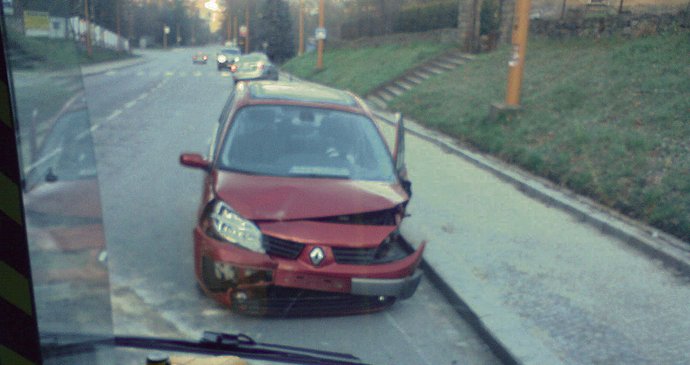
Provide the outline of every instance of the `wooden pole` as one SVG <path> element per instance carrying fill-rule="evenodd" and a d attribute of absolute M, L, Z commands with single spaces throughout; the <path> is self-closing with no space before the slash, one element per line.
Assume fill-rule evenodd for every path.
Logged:
<path fill-rule="evenodd" d="M 319 38 L 318 43 L 318 48 L 317 63 L 316 68 L 319 70 L 323 69 L 324 40 Z M 325 28 L 325 16 L 324 12 L 325 8 L 325 0 L 319 0 L 319 28 Z"/>
<path fill-rule="evenodd" d="M 245 39 L 245 54 L 249 54 L 250 44 L 250 25 L 249 6 L 250 2 L 247 2 L 247 4 L 245 8 L 245 22 L 247 30 L 246 36 Z"/>
<path fill-rule="evenodd" d="M 89 7 L 88 0 L 84 0 L 84 10 L 86 29 L 86 39 L 87 55 L 92 58 L 93 53 L 91 41 L 90 19 L 89 18 Z"/>
<path fill-rule="evenodd" d="M 524 62 L 526 54 L 526 50 L 528 35 L 529 22 L 530 0 L 517 0 L 515 12 L 515 19 L 512 40 L 513 48 L 510 62 L 509 63 L 509 71 L 506 100 L 506 104 L 512 106 L 518 106 L 520 101 L 520 93 L 524 68 Z"/>
<path fill-rule="evenodd" d="M 299 15 L 299 40 L 298 55 L 303 55 L 304 51 L 304 0 L 300 0 Z"/>

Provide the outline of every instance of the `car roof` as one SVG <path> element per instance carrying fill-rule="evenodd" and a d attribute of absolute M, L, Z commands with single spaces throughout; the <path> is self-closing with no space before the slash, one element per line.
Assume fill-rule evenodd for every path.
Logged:
<path fill-rule="evenodd" d="M 312 83 L 300 82 L 253 82 L 248 84 L 248 95 L 250 99 L 264 101 L 268 100 L 293 102 L 296 104 L 321 104 L 324 106 L 338 106 L 359 109 L 359 104 L 354 95 L 346 91 L 336 89 Z"/>

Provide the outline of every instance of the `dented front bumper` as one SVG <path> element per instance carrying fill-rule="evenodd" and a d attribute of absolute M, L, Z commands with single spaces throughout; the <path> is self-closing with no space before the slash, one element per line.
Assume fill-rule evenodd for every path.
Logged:
<path fill-rule="evenodd" d="M 316 245 L 306 244 L 300 255 L 293 260 L 250 251 L 209 237 L 198 227 L 194 231 L 196 272 L 198 280 L 207 293 L 230 307 L 237 308 L 238 301 L 242 302 L 271 299 L 264 293 L 272 292 L 269 287 L 277 287 L 315 292 L 322 292 L 359 297 L 380 298 L 378 304 L 390 304 L 397 299 L 406 299 L 413 295 L 421 280 L 421 272 L 417 269 L 424 250 L 424 244 L 401 260 L 382 264 L 366 265 L 340 264 L 334 260 L 331 248 L 322 245 L 326 256 L 323 265 L 315 265 L 309 261 L 309 253 Z M 369 306 L 369 311 L 376 306 Z"/>

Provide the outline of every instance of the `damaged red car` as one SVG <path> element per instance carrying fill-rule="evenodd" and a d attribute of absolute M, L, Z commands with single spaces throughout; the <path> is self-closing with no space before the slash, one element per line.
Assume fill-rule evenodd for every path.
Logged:
<path fill-rule="evenodd" d="M 358 313 L 382 309 L 413 295 L 422 277 L 418 268 L 424 248 L 424 243 L 414 250 L 398 232 L 411 192 L 404 162 L 404 128 L 399 118 L 394 149 L 390 149 L 363 101 L 351 93 L 308 83 L 286 82 L 255 82 L 238 84 L 221 115 L 208 157 L 191 153 L 181 154 L 181 165 L 205 170 L 202 201 L 194 234 L 195 269 L 198 282 L 206 293 L 236 311 L 262 315 L 312 315 Z"/>

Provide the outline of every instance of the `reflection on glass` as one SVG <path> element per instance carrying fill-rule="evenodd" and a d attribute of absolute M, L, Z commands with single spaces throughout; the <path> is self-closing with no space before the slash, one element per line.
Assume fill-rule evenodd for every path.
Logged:
<path fill-rule="evenodd" d="M 85 101 L 80 69 L 78 43 L 68 38 L 66 15 L 71 11 L 64 2 L 27 1 L 23 2 L 14 1 L 15 11 L 5 15 L 10 74 L 12 78 L 24 193 L 24 207 L 39 328 L 44 345 L 61 337 L 44 337 L 52 333 L 112 334 L 110 295 L 95 154 L 91 136 L 91 125 Z M 95 354 L 86 357 L 99 363 L 109 363 Z M 63 359 L 45 359 L 46 363 L 70 361 Z"/>

